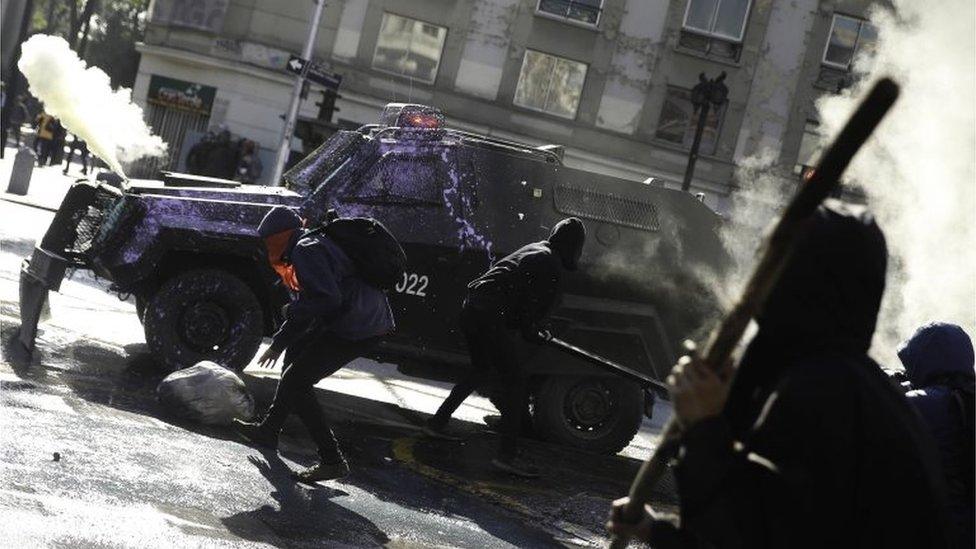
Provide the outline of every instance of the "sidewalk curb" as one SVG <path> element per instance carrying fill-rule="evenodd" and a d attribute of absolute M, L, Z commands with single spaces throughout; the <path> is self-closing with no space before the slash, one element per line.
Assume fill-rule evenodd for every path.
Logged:
<path fill-rule="evenodd" d="M 12 195 L 8 193 L 4 193 L 0 198 L 0 199 L 8 202 L 52 212 L 57 212 L 59 208 L 44 205 L 30 200 L 26 198 L 21 198 L 15 195 Z"/>

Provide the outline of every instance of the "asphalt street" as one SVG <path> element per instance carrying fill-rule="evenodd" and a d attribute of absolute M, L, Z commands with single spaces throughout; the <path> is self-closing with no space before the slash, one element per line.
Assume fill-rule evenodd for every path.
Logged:
<path fill-rule="evenodd" d="M 51 212 L 0 199 L 0 327 L 5 345 L 0 373 L 0 546 L 221 547 L 387 546 L 392 547 L 533 547 L 602 545 L 607 541 L 601 528 L 611 499 L 623 494 L 637 469 L 654 445 L 668 407 L 660 403 L 654 421 L 646 421 L 637 439 L 618 456 L 594 456 L 536 441 L 526 441 L 526 455 L 544 466 L 544 478 L 527 482 L 494 472 L 487 461 L 494 448 L 494 435 L 487 431 L 480 417 L 495 410 L 485 398 L 473 397 L 460 409 L 452 426 L 468 438 L 462 443 L 436 442 L 421 437 L 418 426 L 446 395 L 450 386 L 403 376 L 391 365 L 359 360 L 320 384 L 317 397 L 334 423 L 337 437 L 350 459 L 353 474 L 341 480 L 308 487 L 292 484 L 287 471 L 313 463 L 315 455 L 297 420 L 287 425 L 279 453 L 258 451 L 239 442 L 229 430 L 184 423 L 168 415 L 155 399 L 155 387 L 164 375 L 147 350 L 133 304 L 107 292 L 107 284 L 83 272 L 73 273 L 50 299 L 50 318 L 42 322 L 37 351 L 29 365 L 11 358 L 6 343 L 19 325 L 17 294 L 19 263 L 50 223 Z M 250 365 L 243 376 L 262 410 L 270 402 L 278 373 Z"/>

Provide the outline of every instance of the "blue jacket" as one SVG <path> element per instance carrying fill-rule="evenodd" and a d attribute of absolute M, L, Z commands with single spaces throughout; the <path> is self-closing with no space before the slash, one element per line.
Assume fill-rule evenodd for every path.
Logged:
<path fill-rule="evenodd" d="M 976 436 L 971 408 L 976 380 L 973 345 L 968 336 L 959 326 L 945 323 L 930 323 L 919 328 L 914 335 L 900 346 L 898 353 L 911 383 L 911 390 L 906 394 L 909 400 L 921 414 L 937 444 L 947 482 L 950 510 L 963 538 L 957 545 L 972 547 L 976 537 L 974 533 L 974 505 L 973 470 L 975 458 L 973 441 Z"/>
<path fill-rule="evenodd" d="M 289 258 L 294 268 L 301 289 L 286 310 L 285 321 L 274 337 L 272 347 L 277 350 L 283 350 L 313 328 L 317 331 L 326 331 L 346 340 L 360 340 L 390 333 L 395 327 L 393 316 L 385 293 L 361 280 L 356 274 L 353 263 L 337 244 L 321 233 L 308 236 L 298 236 Z"/>

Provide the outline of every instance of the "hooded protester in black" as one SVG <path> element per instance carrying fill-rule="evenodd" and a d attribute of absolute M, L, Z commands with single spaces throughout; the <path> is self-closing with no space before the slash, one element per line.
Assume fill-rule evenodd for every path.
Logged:
<path fill-rule="evenodd" d="M 537 470 L 526 464 L 516 463 L 516 440 L 528 407 L 525 378 L 515 348 L 512 330 L 519 330 L 526 340 L 538 341 L 544 320 L 559 300 L 562 272 L 576 270 L 587 232 L 581 220 L 574 217 L 562 220 L 553 228 L 548 239 L 527 245 L 494 263 L 486 272 L 468 285 L 468 294 L 461 313 L 460 325 L 467 341 L 473 367 L 471 374 L 453 388 L 451 393 L 428 423 L 425 430 L 429 435 L 441 438 L 453 438 L 443 432 L 452 414 L 468 395 L 494 378 L 497 387 L 503 387 L 499 399 L 502 416 L 499 455 L 493 464 L 504 471 L 524 476 L 538 476 Z"/>
<path fill-rule="evenodd" d="M 681 528 L 662 520 L 653 523 L 650 540 L 653 547 L 778 547 L 946 547 L 944 488 L 932 442 L 903 396 L 868 354 L 884 287 L 887 255 L 883 234 L 868 214 L 831 202 L 817 210 L 809 231 L 795 246 L 792 255 L 758 319 L 759 330 L 744 353 L 722 414 L 694 423 L 684 434 L 676 474 L 681 502 Z"/>
<path fill-rule="evenodd" d="M 562 270 L 573 271 L 577 269 L 586 235 L 584 224 L 577 218 L 573 217 L 562 220 L 554 226 L 547 240 L 529 244 L 494 263 L 489 270 L 468 285 L 467 306 L 489 314 L 495 314 L 504 320 L 507 326 L 520 329 L 527 338 L 531 339 L 538 332 L 537 327 L 558 302 Z"/>

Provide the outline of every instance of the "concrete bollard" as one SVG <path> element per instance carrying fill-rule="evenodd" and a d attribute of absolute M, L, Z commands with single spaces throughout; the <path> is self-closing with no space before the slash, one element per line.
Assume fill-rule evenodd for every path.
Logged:
<path fill-rule="evenodd" d="M 28 147 L 21 147 L 16 153 L 7 190 L 8 193 L 22 195 L 27 195 L 33 168 L 35 164 L 36 158 L 35 154 Z"/>

